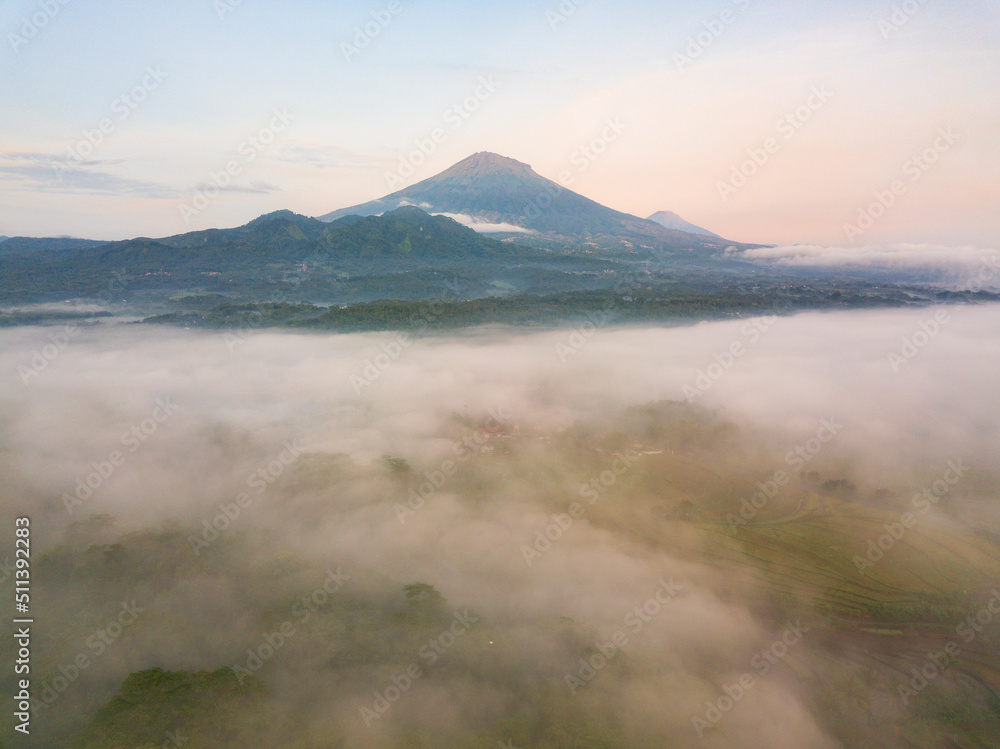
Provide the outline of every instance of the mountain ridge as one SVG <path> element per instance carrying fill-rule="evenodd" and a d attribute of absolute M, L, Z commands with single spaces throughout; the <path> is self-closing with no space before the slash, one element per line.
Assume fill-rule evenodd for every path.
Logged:
<path fill-rule="evenodd" d="M 348 215 L 374 215 L 406 205 L 415 205 L 429 212 L 466 218 L 466 225 L 500 227 L 490 232 L 526 243 L 542 242 L 620 250 L 637 248 L 656 251 L 714 253 L 733 243 L 696 226 L 697 233 L 674 228 L 607 207 L 538 174 L 528 164 L 497 154 L 483 151 L 475 153 L 437 174 L 377 199 L 327 213 L 317 218 L 322 221 L 332 221 Z"/>

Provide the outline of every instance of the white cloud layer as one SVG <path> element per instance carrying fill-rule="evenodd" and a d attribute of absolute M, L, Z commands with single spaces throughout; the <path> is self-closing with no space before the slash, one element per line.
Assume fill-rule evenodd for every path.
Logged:
<path fill-rule="evenodd" d="M 955 288 L 978 290 L 1000 289 L 1000 250 L 967 246 L 956 247 L 930 244 L 898 244 L 851 247 L 836 247 L 802 244 L 757 248 L 744 251 L 738 254 L 745 259 L 769 261 L 786 266 L 828 268 L 868 268 L 873 270 L 924 273 Z"/>
<path fill-rule="evenodd" d="M 480 233 L 518 233 L 535 234 L 533 230 L 510 223 L 491 223 L 482 221 L 466 214 L 444 212 L 434 215 L 442 215 L 450 218 Z"/>
<path fill-rule="evenodd" d="M 320 472 L 292 472 L 253 503 L 227 536 L 264 528 L 271 540 L 252 553 L 271 569 L 295 553 L 394 581 L 430 580 L 456 605 L 469 605 L 506 634 L 497 647 L 512 674 L 535 674 L 562 687 L 566 668 L 579 668 L 575 640 L 567 640 L 566 617 L 587 634 L 584 642 L 606 641 L 665 578 L 676 577 L 684 590 L 626 646 L 628 674 L 605 672 L 576 697 L 578 705 L 619 715 L 634 746 L 765 746 L 783 749 L 843 747 L 826 733 L 824 717 L 810 710 L 804 681 L 762 676 L 748 697 L 697 743 L 691 723 L 780 631 L 741 603 L 719 595 L 731 583 L 710 566 L 595 524 L 580 522 L 529 569 L 520 551 L 552 519 L 553 505 L 536 490 L 537 475 L 507 475 L 472 491 L 459 479 L 444 486 L 403 526 L 394 508 L 406 491 L 371 468 L 382 454 L 404 457 L 422 474 L 452 457 L 454 413 L 508 412 L 528 435 L 534 426 L 549 434 L 659 399 L 679 400 L 703 372 L 716 373 L 696 403 L 722 415 L 762 446 L 777 445 L 776 456 L 813 435 L 823 418 L 837 422 L 842 432 L 809 467 L 840 472 L 860 463 L 865 469 L 847 475 L 865 485 L 926 486 L 954 459 L 969 463 L 987 479 L 982 491 L 971 480 L 961 489 L 977 513 L 994 513 L 1000 436 L 1000 402 L 995 397 L 1000 338 L 999 305 L 807 314 L 779 318 L 762 330 L 746 318 L 685 327 L 601 328 L 562 363 L 557 350 L 581 335 L 568 330 L 523 333 L 493 328 L 414 339 L 359 394 L 351 379 L 392 348 L 398 334 L 356 335 L 258 331 L 234 348 L 223 334 L 143 326 L 90 326 L 56 347 L 60 327 L 0 329 L 0 475 L 5 483 L 0 523 L 11 529 L 15 513 L 30 513 L 38 555 L 58 544 L 63 527 L 89 513 L 111 513 L 129 528 L 194 527 L 217 513 L 292 440 L 325 461 Z M 266 625 L 245 618 L 247 601 L 223 579 L 180 580 L 147 606 L 170 625 L 170 639 L 130 639 L 128 662 L 107 658 L 86 674 L 105 688 L 141 666 L 199 669 L 237 662 Z M 356 709 L 386 678 L 362 668 L 332 670 L 320 653 L 338 639 L 319 629 L 295 657 L 288 647 L 262 674 L 287 704 L 316 704 L 308 727 L 319 727 L 333 706 L 356 747 L 400 746 L 361 726 Z M 443 668 L 417 684 L 381 725 L 409 728 L 431 714 L 435 729 L 467 719 L 485 726 L 517 686 L 486 691 Z M 60 497 L 109 461 L 114 450 L 126 457 L 70 516 Z M 23 372 L 41 351 L 50 351 L 47 363 L 25 382 Z M 553 496 L 573 495 L 578 486 L 553 482 Z M 152 422 L 165 403 L 175 410 L 161 424 Z M 49 585 L 76 586 L 76 578 L 49 579 Z M 745 352 L 721 366 L 737 341 Z M 801 657 L 823 644 L 809 636 Z M 907 360 L 894 368 L 890 355 L 900 350 Z M 143 441 L 130 439 L 143 423 Z"/>

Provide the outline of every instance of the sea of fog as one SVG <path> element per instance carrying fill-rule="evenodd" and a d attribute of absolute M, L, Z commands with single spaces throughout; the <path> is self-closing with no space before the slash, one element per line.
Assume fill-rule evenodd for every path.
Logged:
<path fill-rule="evenodd" d="M 26 327 L 0 330 L 0 472 L 3 482 L 2 527 L 12 527 L 14 515 L 31 515 L 37 555 L 59 543 L 67 526 L 91 514 L 111 514 L 125 531 L 173 523 L 195 527 L 254 486 L 247 479 L 298 454 L 346 455 L 358 466 L 396 455 L 421 470 L 438 466 L 453 450 L 449 427 L 457 414 L 480 420 L 490 415 L 530 434 L 550 434 L 655 401 L 689 401 L 739 426 L 776 450 L 808 443 L 824 421 L 839 426 L 823 457 L 824 465 L 843 465 L 858 484 L 920 486 L 941 476 L 952 460 L 974 467 L 975 480 L 962 489 L 970 510 L 995 523 L 1000 469 L 1000 306 L 984 305 L 895 310 L 804 313 L 778 318 L 748 318 L 678 327 L 592 327 L 541 332 L 490 328 L 422 338 L 388 333 L 353 335 L 262 331 L 242 336 L 146 326 Z M 446 487 L 403 524 L 384 482 L 355 481 L 333 500 L 314 487 L 278 506 L 264 493 L 241 514 L 240 522 L 274 531 L 288 550 L 349 570 L 365 570 L 400 581 L 430 580 L 452 600 L 474 606 L 480 614 L 522 629 L 518 651 L 525 668 L 546 668 L 550 650 L 536 623 L 564 615 L 611 633 L 634 604 L 648 600 L 665 580 L 682 581 L 683 595 L 634 639 L 647 662 L 629 683 L 596 685 L 592 693 L 620 703 L 625 725 L 662 732 L 690 731 L 690 719 L 719 688 L 704 676 L 705 662 L 744 662 L 768 636 L 769 625 L 714 593 L 711 569 L 633 545 L 598 528 L 582 526 L 536 565 L 526 566 L 521 549 L 549 519 L 548 511 L 505 485 L 481 489 L 504 500 L 467 505 Z M 725 746 L 747 733 L 760 747 L 836 746 L 788 687 L 776 680 L 760 687 L 753 711 L 736 712 L 704 745 Z M 171 615 L 204 622 L 204 626 L 180 627 L 173 647 L 158 646 L 146 665 L 205 669 L 225 646 L 238 605 L 217 589 L 204 611 L 206 591 L 194 584 L 171 593 Z M 483 705 L 463 704 L 462 687 L 427 683 L 392 718 L 415 720 L 423 709 L 451 720 L 486 707 L 497 695 L 480 695 Z M 341 685 L 345 720 L 365 736 L 352 695 L 370 695 L 373 684 Z"/>

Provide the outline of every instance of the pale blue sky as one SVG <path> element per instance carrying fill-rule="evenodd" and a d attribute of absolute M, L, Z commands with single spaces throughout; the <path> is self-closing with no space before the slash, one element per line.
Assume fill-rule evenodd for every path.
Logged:
<path fill-rule="evenodd" d="M 955 3 L 911 0 L 915 13 L 891 27 L 894 2 L 844 0 L 833 3 L 762 0 L 667 2 L 587 0 L 553 28 L 547 13 L 560 13 L 558 0 L 476 5 L 432 0 L 358 3 L 179 0 L 172 2 L 89 0 L 15 0 L 0 10 L 0 234 L 67 234 L 105 238 L 166 235 L 209 226 L 235 226 L 279 207 L 314 215 L 381 196 L 415 141 L 442 127 L 445 139 L 405 182 L 430 176 L 475 151 L 491 150 L 529 163 L 546 178 L 570 170 L 573 189 L 618 209 L 642 215 L 668 209 L 728 237 L 744 241 L 846 243 L 844 227 L 894 181 L 905 180 L 905 191 L 861 239 L 996 246 L 1000 241 L 1000 3 L 971 0 Z M 744 184 L 723 198 L 732 169 L 775 136 L 779 146 Z M 915 181 L 905 175 L 904 164 L 933 145 L 942 126 L 959 135 Z M 832 94 L 788 139 L 775 132 L 778 121 L 806 104 L 817 85 Z M 690 65 L 679 68 L 674 55 L 727 11 L 731 20 Z M 392 21 L 348 62 L 341 48 L 379 11 Z M 626 127 L 598 158 L 581 161 L 579 150 L 603 131 L 610 117 Z M 275 110 L 286 110 L 292 121 L 259 150 L 245 141 L 270 123 Z M 68 155 L 104 118 L 110 131 L 80 165 Z M 232 161 L 240 168 L 220 194 L 200 205 L 194 199 Z M 497 84 L 465 120 L 450 109 L 475 93 L 483 76 Z M 145 100 L 130 108 L 119 97 L 146 81 Z M 23 27 L 33 16 L 46 22 L 30 40 Z"/>

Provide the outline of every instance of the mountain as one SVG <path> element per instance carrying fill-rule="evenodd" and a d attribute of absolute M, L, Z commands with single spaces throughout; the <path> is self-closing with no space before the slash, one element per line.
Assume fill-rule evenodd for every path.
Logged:
<path fill-rule="evenodd" d="M 109 243 L 87 253 L 88 261 L 110 267 L 128 267 L 134 273 L 166 273 L 184 276 L 194 273 L 278 273 L 308 261 L 352 272 L 364 272 L 379 269 L 398 271 L 447 263 L 461 263 L 497 260 L 508 262 L 544 256 L 542 251 L 498 241 L 482 235 L 446 216 L 433 216 L 418 208 L 407 206 L 376 216 L 363 217 L 351 216 L 332 222 L 324 222 L 285 210 L 264 215 L 241 227 L 198 231 L 157 239 L 141 238 Z"/>
<path fill-rule="evenodd" d="M 157 239 L 139 238 L 71 249 L 8 253 L 0 247 L 0 302 L 48 301 L 101 295 L 110 286 L 136 294 L 160 294 L 182 290 L 241 297 L 337 301 L 434 296 L 446 288 L 441 278 L 464 277 L 464 294 L 485 296 L 498 291 L 545 291 L 593 287 L 603 272 L 615 266 L 610 261 L 582 253 L 545 250 L 487 237 L 446 216 L 433 216 L 414 206 L 405 206 L 378 216 L 347 216 L 329 223 L 283 210 L 264 215 L 241 227 L 197 231 Z"/>
<path fill-rule="evenodd" d="M 685 220 L 675 213 L 670 211 L 659 211 L 646 218 L 649 220 L 657 223 L 666 228 L 722 239 L 720 236 L 701 227 L 695 225 Z"/>
<path fill-rule="evenodd" d="M 679 314 L 716 314 L 728 309 L 744 291 L 754 297 L 743 309 L 773 309 L 782 299 L 800 306 L 896 304 L 899 296 L 858 282 L 791 277 L 785 269 L 761 267 L 722 252 L 639 251 L 601 250 L 590 245 L 539 247 L 481 234 L 451 218 L 408 205 L 374 216 L 348 215 L 326 222 L 284 210 L 266 214 L 236 228 L 202 230 L 161 238 L 144 238 L 59 248 L 39 239 L 33 251 L 6 252 L 8 243 L 32 244 L 32 240 L 9 239 L 0 246 L 0 305 L 83 300 L 131 315 L 136 312 L 187 326 L 240 324 L 259 325 L 266 321 L 353 330 L 382 329 L 403 321 L 414 325 L 507 323 L 544 324 L 610 310 L 634 320 L 670 319 Z M 673 230 L 585 202 L 584 218 L 614 220 L 625 226 L 654 227 L 646 237 L 683 235 L 685 248 L 697 247 L 698 235 Z M 0 325 L 61 321 L 76 313 L 70 311 L 0 314 Z M 510 172 L 480 161 L 483 172 L 462 178 L 511 185 Z M 419 300 L 450 300 L 447 316 Z M 526 166 L 513 167 L 522 180 L 537 184 Z M 341 313 L 362 302 L 362 309 Z"/>
<path fill-rule="evenodd" d="M 717 252 L 732 244 L 713 235 L 672 228 L 606 207 L 539 175 L 527 164 L 494 153 L 480 152 L 469 157 L 437 175 L 374 201 L 335 211 L 320 217 L 321 221 L 332 221 L 348 215 L 375 215 L 406 205 L 415 205 L 431 213 L 450 215 L 470 227 L 527 243 L 557 244 L 589 248 L 649 250 L 704 254 Z"/>
<path fill-rule="evenodd" d="M 366 300 L 429 298 L 448 292 L 465 298 L 523 293 L 543 294 L 611 288 L 629 273 L 645 279 L 653 272 L 704 278 L 756 270 L 723 253 L 732 244 L 717 237 L 670 228 L 604 206 L 538 175 L 529 165 L 495 154 L 477 153 L 436 176 L 377 201 L 312 219 L 285 209 L 263 215 L 237 228 L 199 230 L 161 238 L 144 237 L 107 243 L 66 238 L 44 239 L 11 238 L 0 244 L 0 302 L 46 301 L 87 298 L 139 299 L 161 303 L 181 294 L 232 299 L 309 301 L 340 304 Z M 461 290 L 456 292 L 444 281 L 459 277 Z"/>

